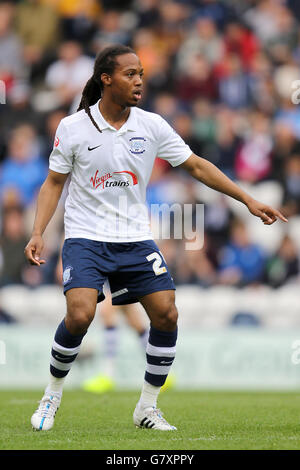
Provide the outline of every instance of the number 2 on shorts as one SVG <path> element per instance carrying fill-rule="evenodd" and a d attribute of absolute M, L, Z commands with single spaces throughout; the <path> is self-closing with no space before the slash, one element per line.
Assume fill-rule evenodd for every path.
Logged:
<path fill-rule="evenodd" d="M 155 274 L 155 275 L 159 275 L 164 273 L 168 271 L 167 270 L 166 267 L 162 266 L 161 267 L 162 260 L 163 262 L 161 255 L 157 252 L 153 252 L 153 253 L 147 256 L 146 258 L 149 262 L 150 261 L 154 260 L 152 267 Z"/>

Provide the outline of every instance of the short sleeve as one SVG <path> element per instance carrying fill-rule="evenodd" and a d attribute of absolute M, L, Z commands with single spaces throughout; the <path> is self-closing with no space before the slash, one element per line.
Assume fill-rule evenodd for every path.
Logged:
<path fill-rule="evenodd" d="M 60 173 L 66 174 L 71 172 L 73 167 L 73 154 L 69 140 L 66 127 L 62 120 L 57 129 L 54 141 L 54 146 L 49 158 L 49 169 L 54 171 Z"/>
<path fill-rule="evenodd" d="M 185 142 L 165 120 L 161 118 L 160 127 L 159 143 L 158 148 L 157 157 L 167 161 L 174 167 L 180 165 L 190 157 L 193 153 L 189 146 Z"/>

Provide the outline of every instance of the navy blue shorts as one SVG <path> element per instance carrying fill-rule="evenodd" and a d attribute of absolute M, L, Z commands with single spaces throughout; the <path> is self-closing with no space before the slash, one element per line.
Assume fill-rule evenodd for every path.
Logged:
<path fill-rule="evenodd" d="M 82 238 L 71 238 L 65 240 L 62 251 L 64 293 L 73 288 L 94 288 L 98 290 L 98 302 L 104 300 L 103 285 L 108 280 L 112 296 L 112 305 L 120 305 L 138 302 L 138 298 L 154 292 L 166 290 L 175 290 L 174 283 L 164 259 L 157 246 L 153 240 L 123 243 L 100 242 Z"/>

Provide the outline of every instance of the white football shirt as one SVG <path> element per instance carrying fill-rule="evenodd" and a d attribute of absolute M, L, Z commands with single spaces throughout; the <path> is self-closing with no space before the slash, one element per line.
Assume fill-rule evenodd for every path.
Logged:
<path fill-rule="evenodd" d="M 58 173 L 71 173 L 71 179 L 65 206 L 65 238 L 85 238 L 98 241 L 113 242 L 129 242 L 153 239 L 146 202 L 146 188 L 151 175 L 154 162 L 156 157 L 169 161 L 172 166 L 180 165 L 191 156 L 192 152 L 183 140 L 161 116 L 132 106 L 128 119 L 118 131 L 105 120 L 99 111 L 99 101 L 91 107 L 91 113 L 103 133 L 97 130 L 84 110 L 75 113 L 62 119 L 57 129 L 53 150 L 50 155 L 49 168 Z"/>

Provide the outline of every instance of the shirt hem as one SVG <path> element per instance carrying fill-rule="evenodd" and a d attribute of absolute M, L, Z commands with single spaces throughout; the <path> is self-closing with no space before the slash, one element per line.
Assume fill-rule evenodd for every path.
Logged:
<path fill-rule="evenodd" d="M 65 236 L 65 240 L 69 239 L 78 238 L 82 238 L 94 241 L 105 242 L 127 243 L 132 242 L 137 242 L 141 241 L 154 240 L 154 237 L 151 235 L 145 235 L 143 236 L 130 238 L 126 237 L 112 237 L 114 236 L 107 237 L 103 237 L 101 236 L 97 237 L 83 233 L 75 233 L 70 234 L 66 233 Z"/>
<path fill-rule="evenodd" d="M 68 169 L 56 166 L 52 164 L 49 165 L 49 170 L 51 170 L 55 172 L 63 174 L 67 174 L 72 172 L 72 168 Z"/>

